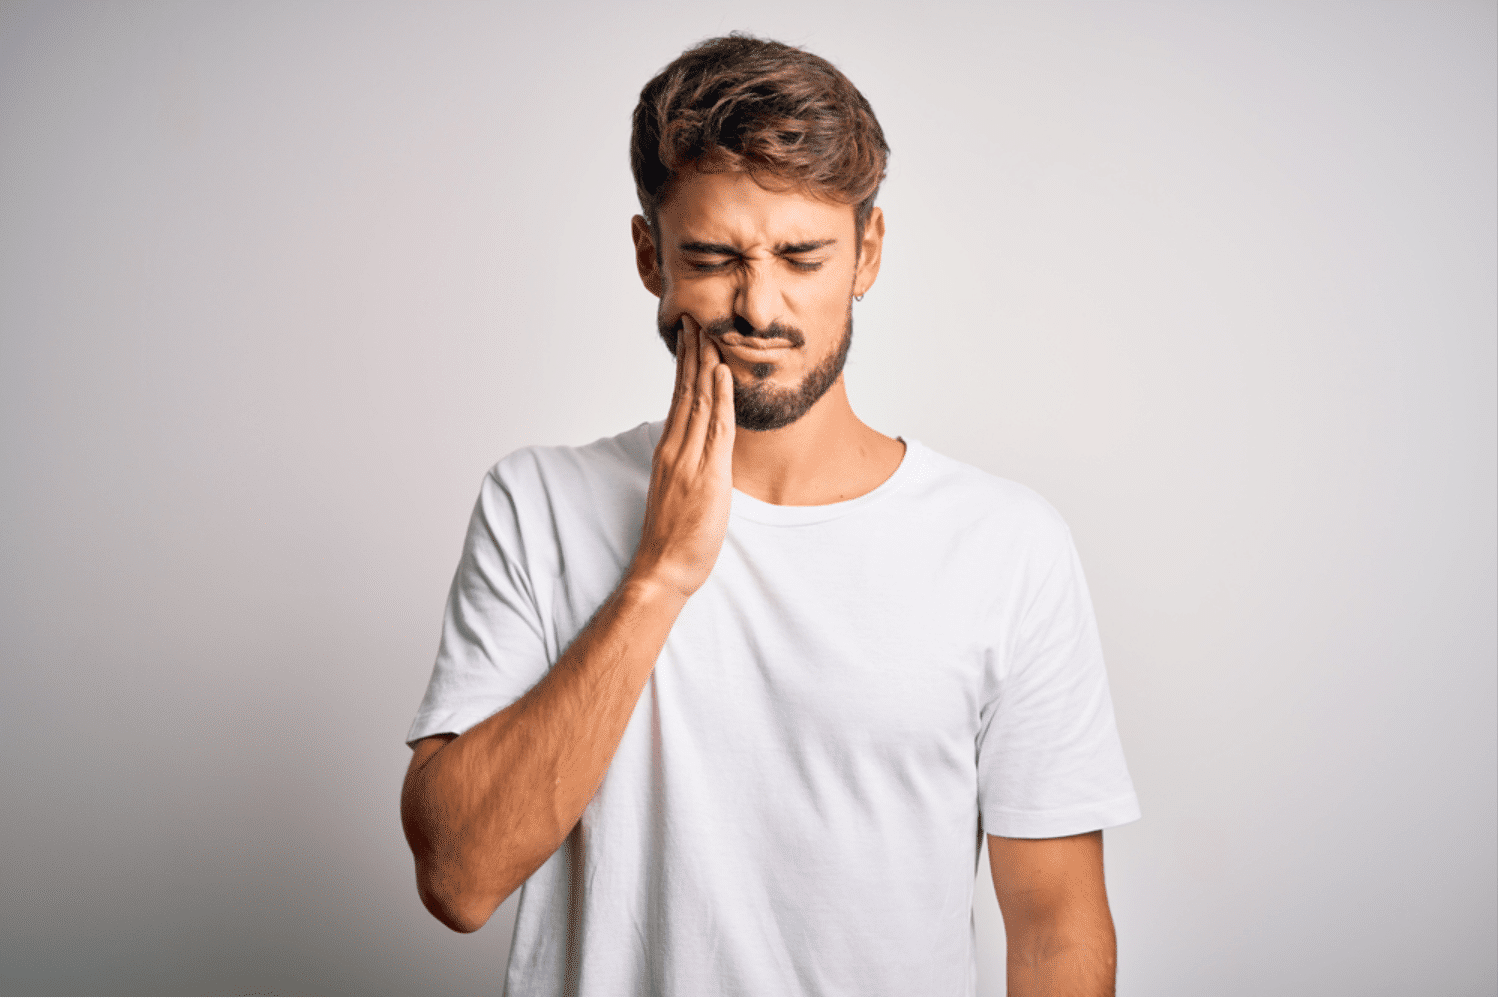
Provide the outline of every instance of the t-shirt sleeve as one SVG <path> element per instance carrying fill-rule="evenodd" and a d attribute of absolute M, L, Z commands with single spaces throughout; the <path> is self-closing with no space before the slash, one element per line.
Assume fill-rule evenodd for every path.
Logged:
<path fill-rule="evenodd" d="M 985 833 L 1012 838 L 1047 838 L 1079 834 L 1131 822 L 1141 816 L 1120 743 L 1093 608 L 1075 546 L 1064 526 L 1049 569 L 1042 569 L 1021 616 L 994 696 L 981 709 L 978 743 L 979 802 Z"/>
<path fill-rule="evenodd" d="M 525 487 L 523 475 L 506 475 L 503 461 L 484 478 L 446 605 L 439 648 L 427 690 L 406 739 L 408 745 L 433 734 L 461 733 L 516 701 L 545 675 L 550 663 L 543 625 L 522 533 L 522 509 L 517 490 Z M 525 468 L 511 464 L 512 474 Z"/>

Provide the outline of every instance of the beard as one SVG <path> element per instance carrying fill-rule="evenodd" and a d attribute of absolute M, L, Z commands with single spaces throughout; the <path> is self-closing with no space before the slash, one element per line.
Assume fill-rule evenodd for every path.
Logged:
<path fill-rule="evenodd" d="M 843 334 L 834 349 L 794 388 L 779 388 L 766 381 L 776 368 L 771 362 L 750 365 L 751 382 L 745 383 L 733 377 L 735 423 L 738 428 L 753 431 L 777 430 L 800 419 L 828 391 L 841 375 L 850 350 L 853 329 L 852 302 L 850 297 Z M 754 330 L 738 316 L 732 316 L 713 321 L 702 328 L 707 334 L 717 336 L 734 331 L 747 338 L 784 339 L 797 348 L 804 346 L 805 338 L 800 330 L 774 323 L 762 330 Z M 667 325 L 658 310 L 658 332 L 674 357 L 681 324 Z"/>

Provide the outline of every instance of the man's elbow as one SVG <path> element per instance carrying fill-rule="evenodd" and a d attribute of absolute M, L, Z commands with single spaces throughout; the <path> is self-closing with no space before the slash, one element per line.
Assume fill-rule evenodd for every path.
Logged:
<path fill-rule="evenodd" d="M 423 905 L 440 922 L 453 931 L 466 934 L 474 932 L 483 927 L 498 907 L 478 898 L 473 891 L 463 891 L 448 879 L 441 878 L 435 872 L 422 870 L 422 865 L 418 865 L 417 877 L 418 893 Z"/>

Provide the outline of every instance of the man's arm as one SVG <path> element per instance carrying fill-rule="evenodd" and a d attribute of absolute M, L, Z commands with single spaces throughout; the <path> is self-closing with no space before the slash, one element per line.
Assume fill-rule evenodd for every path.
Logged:
<path fill-rule="evenodd" d="M 988 835 L 988 844 L 993 882 L 1006 929 L 1008 994 L 1012 996 L 1113 996 L 1115 987 L 1116 941 L 1104 883 L 1102 831 L 1048 839 L 1017 839 Z"/>
<path fill-rule="evenodd" d="M 640 546 L 622 583 L 537 685 L 513 704 L 458 736 L 435 736 L 418 741 L 402 791 L 401 812 L 405 833 L 414 855 L 419 893 L 426 907 L 447 926 L 462 933 L 473 931 L 562 844 L 601 784 L 660 651 L 686 600 L 707 579 L 725 538 L 730 503 L 734 420 L 731 378 L 715 347 L 686 316 L 677 351 L 677 380 L 671 408 L 655 453 Z"/>

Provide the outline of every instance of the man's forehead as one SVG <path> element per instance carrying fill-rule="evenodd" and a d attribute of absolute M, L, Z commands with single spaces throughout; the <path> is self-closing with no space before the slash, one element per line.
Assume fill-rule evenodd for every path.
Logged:
<path fill-rule="evenodd" d="M 836 240 L 853 227 L 854 207 L 821 199 L 799 189 L 774 189 L 763 187 L 745 173 L 726 174 L 693 174 L 680 180 L 661 209 L 661 223 L 672 243 L 791 244 Z"/>

